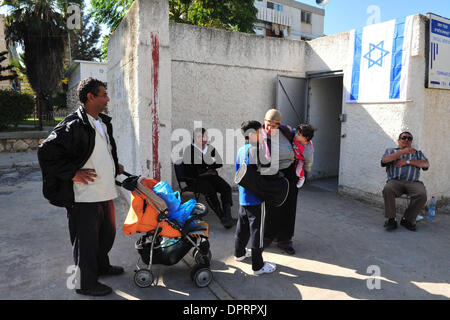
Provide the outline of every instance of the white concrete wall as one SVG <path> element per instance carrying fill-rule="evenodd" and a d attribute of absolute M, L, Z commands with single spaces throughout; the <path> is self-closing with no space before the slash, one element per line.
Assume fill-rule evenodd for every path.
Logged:
<path fill-rule="evenodd" d="M 201 121 L 205 128 L 214 128 L 220 130 L 225 138 L 227 129 L 238 130 L 243 120 L 257 120 L 262 122 L 266 111 L 274 107 L 277 74 L 297 76 L 305 76 L 304 69 L 304 42 L 279 39 L 221 30 L 197 27 L 185 24 L 170 24 L 170 37 L 172 61 L 172 129 L 185 128 L 192 132 L 194 125 L 194 121 Z M 226 155 L 222 154 L 222 158 L 232 160 L 230 164 L 224 166 L 219 173 L 233 186 L 235 153 Z M 228 139 L 223 144 L 234 142 Z"/>
<path fill-rule="evenodd" d="M 426 185 L 429 199 L 432 194 L 442 198 L 449 198 L 449 187 L 448 176 L 441 173 L 448 173 L 450 169 L 448 162 L 448 146 L 445 142 L 449 136 L 447 132 L 440 136 L 448 127 L 449 93 L 438 90 L 424 88 L 426 67 L 425 46 L 425 21 L 423 16 L 416 15 L 414 19 L 414 25 L 411 62 L 408 83 L 408 98 L 412 102 L 381 104 L 357 104 L 343 103 L 343 113 L 347 114 L 347 122 L 342 123 L 342 133 L 347 136 L 341 139 L 341 147 L 339 183 L 341 192 L 369 200 L 381 202 L 381 192 L 386 180 L 385 169 L 380 166 L 380 160 L 386 148 L 396 146 L 399 133 L 405 129 L 409 129 L 414 136 L 413 147 L 422 150 L 430 160 L 431 166 L 430 170 L 421 173 L 421 179 Z M 345 84 L 351 75 L 351 65 L 348 60 L 349 32 L 342 33 L 317 39 L 307 42 L 306 49 L 305 70 L 310 71 L 327 71 L 344 70 L 344 87 L 343 96 L 345 101 L 346 91 Z M 434 132 L 436 127 L 440 129 L 439 134 Z M 436 172 L 433 166 L 439 166 Z"/>
<path fill-rule="evenodd" d="M 170 181 L 171 175 L 170 157 L 171 115 L 171 71 L 169 45 L 168 18 L 168 2 L 163 0 L 140 0 L 134 2 L 129 12 L 111 37 L 108 48 L 108 89 L 111 99 L 109 106 L 113 121 L 118 148 L 119 161 L 125 165 L 126 172 L 156 178 L 160 175 L 161 179 Z M 155 139 L 158 134 L 160 139 Z"/>
<path fill-rule="evenodd" d="M 380 160 L 386 148 L 391 147 L 396 147 L 399 133 L 407 128 L 415 137 L 413 147 L 420 149 L 424 149 L 422 127 L 423 123 L 424 107 L 425 43 L 425 25 L 418 15 L 414 19 L 413 47 L 408 80 L 408 98 L 412 102 L 402 103 L 380 104 L 350 104 L 344 103 L 344 111 L 348 116 L 348 121 L 343 124 L 343 131 L 347 136 L 341 143 L 341 168 L 339 184 L 343 186 L 343 191 L 358 196 L 367 196 L 373 200 L 373 195 L 377 195 L 381 203 L 381 192 L 386 180 L 385 169 L 380 166 Z M 427 173 L 423 173 L 421 179 L 427 186 Z M 346 77 L 351 77 L 351 68 L 347 65 Z"/>
<path fill-rule="evenodd" d="M 430 89 L 425 89 L 424 116 L 423 120 L 422 139 L 423 151 L 430 162 L 430 169 L 423 175 L 426 185 L 429 197 L 434 196 L 443 203 L 450 203 L 450 145 L 449 141 L 450 137 L 450 90 Z"/>
<path fill-rule="evenodd" d="M 79 65 L 81 65 L 81 79 L 84 79 L 90 77 L 97 79 L 104 82 L 107 82 L 107 63 L 93 62 L 83 62 Z"/>
<path fill-rule="evenodd" d="M 119 147 L 119 157 L 130 172 L 151 176 L 154 169 L 152 149 L 152 127 L 154 104 L 154 88 L 151 35 L 158 34 L 160 41 L 160 71 L 158 111 L 159 121 L 159 149 L 162 178 L 169 182 L 171 177 L 170 150 L 178 141 L 171 141 L 171 132 L 176 129 L 185 129 L 192 133 L 194 121 L 201 122 L 203 127 L 217 129 L 226 138 L 226 130 L 238 130 L 242 121 L 253 119 L 262 121 L 267 109 L 274 107 L 277 75 L 305 77 L 306 72 L 342 70 L 344 74 L 343 101 L 346 95 L 345 83 L 351 75 L 351 64 L 349 60 L 349 32 L 321 38 L 306 42 L 271 38 L 181 24 L 168 24 L 167 6 L 163 0 L 135 1 L 129 13 L 110 40 L 108 84 L 112 98 L 110 105 Z M 425 51 L 425 22 L 419 14 L 414 18 L 413 46 L 408 83 L 408 97 L 412 102 L 381 104 L 348 104 L 343 102 L 342 112 L 347 114 L 347 121 L 343 123 L 341 133 L 347 136 L 341 139 L 339 176 L 340 192 L 381 202 L 381 191 L 386 179 L 386 173 L 380 165 L 381 156 L 386 148 L 395 146 L 398 135 L 404 128 L 410 130 L 415 137 L 413 147 L 423 150 L 431 163 L 431 169 L 421 175 L 429 194 L 449 198 L 448 132 L 449 92 L 423 88 L 426 64 Z M 234 174 L 233 164 L 228 164 L 219 172 L 231 185 Z M 234 159 L 234 155 L 221 155 L 225 160 Z M 235 143 L 225 139 L 223 145 Z"/>

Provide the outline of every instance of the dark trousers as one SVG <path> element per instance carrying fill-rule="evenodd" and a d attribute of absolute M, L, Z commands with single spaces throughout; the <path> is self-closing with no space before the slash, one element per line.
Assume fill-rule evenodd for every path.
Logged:
<path fill-rule="evenodd" d="M 405 219 L 414 225 L 421 209 L 425 206 L 427 199 L 426 189 L 423 183 L 419 181 L 391 180 L 389 180 L 386 184 L 383 190 L 383 194 L 385 209 L 385 218 L 396 218 L 396 210 L 395 199 L 403 194 L 409 195 L 411 199 L 410 204 L 404 214 Z"/>
<path fill-rule="evenodd" d="M 289 193 L 287 198 L 283 205 L 279 207 L 274 207 L 266 205 L 266 213 L 264 231 L 264 237 L 274 240 L 274 239 L 278 239 L 279 242 L 286 242 L 291 240 L 294 234 L 297 203 L 298 188 L 296 186 L 298 179 L 295 173 L 295 164 L 293 163 L 290 167 L 280 170 L 289 181 Z"/>
<path fill-rule="evenodd" d="M 256 205 L 254 206 L 240 206 L 239 209 L 238 219 L 235 236 L 235 256 L 240 257 L 244 256 L 246 252 L 246 246 L 250 239 L 250 242 L 252 253 L 252 270 L 256 271 L 261 269 L 264 264 L 262 256 L 261 239 L 261 205 Z"/>
<path fill-rule="evenodd" d="M 220 219 L 224 217 L 224 212 L 223 205 L 228 204 L 232 207 L 232 198 L 231 187 L 224 179 L 217 175 L 209 174 L 211 175 L 207 175 L 196 177 L 195 188 L 196 192 L 204 194 L 209 204 Z M 221 198 L 222 206 L 221 205 L 218 198 L 217 193 L 219 193 Z"/>
<path fill-rule="evenodd" d="M 113 201 L 109 201 L 89 203 L 75 203 L 72 208 L 67 209 L 68 214 L 70 238 L 73 248 L 73 256 L 75 264 L 78 268 L 80 283 L 76 285 L 81 289 L 85 289 L 90 287 L 96 283 L 100 272 L 107 271 L 110 265 L 108 254 L 112 247 L 115 237 L 116 230 L 115 219 L 115 213 Z"/>

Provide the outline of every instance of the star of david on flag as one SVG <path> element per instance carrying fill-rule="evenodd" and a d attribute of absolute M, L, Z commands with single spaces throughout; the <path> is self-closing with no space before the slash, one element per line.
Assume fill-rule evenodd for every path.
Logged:
<path fill-rule="evenodd" d="M 383 58 L 389 54 L 389 51 L 385 50 L 384 49 L 384 41 L 381 41 L 379 44 L 375 45 L 371 43 L 370 44 L 369 52 L 364 56 L 369 62 L 369 70 L 372 66 L 377 65 L 381 67 L 383 66 Z"/>
<path fill-rule="evenodd" d="M 358 30 L 352 30 L 350 38 L 350 56 L 351 76 L 346 78 L 347 100 L 348 103 L 362 103 L 366 102 L 371 103 L 376 102 L 383 103 L 406 101 L 408 74 L 410 61 L 413 19 L 413 15 L 400 19 L 392 20 L 382 23 L 370 25 Z"/>

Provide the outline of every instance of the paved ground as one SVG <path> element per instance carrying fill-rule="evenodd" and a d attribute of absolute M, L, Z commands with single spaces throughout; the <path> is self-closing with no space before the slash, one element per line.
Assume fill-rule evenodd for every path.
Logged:
<path fill-rule="evenodd" d="M 126 273 L 116 277 L 106 277 L 101 280 L 115 289 L 114 294 L 101 298 L 93 298 L 78 295 L 66 286 L 71 283 L 72 269 L 71 247 L 69 239 L 65 210 L 49 205 L 41 194 L 41 176 L 34 153 L 0 154 L 0 267 L 0 299 L 98 300 L 109 299 L 166 299 L 189 300 L 244 299 L 256 300 L 267 299 L 297 300 L 302 299 L 450 299 L 450 270 L 449 266 L 450 238 L 450 215 L 438 215 L 435 222 L 424 220 L 418 223 L 418 232 L 411 232 L 401 227 L 393 232 L 385 232 L 382 227 L 384 220 L 381 209 L 307 184 L 299 193 L 294 245 L 297 252 L 292 256 L 285 255 L 273 244 L 264 254 L 264 259 L 276 263 L 279 270 L 270 275 L 256 276 L 252 274 L 250 261 L 236 262 L 233 258 L 233 243 L 234 229 L 224 230 L 213 213 L 205 217 L 211 226 L 210 239 L 213 258 L 212 265 L 214 280 L 209 288 L 199 289 L 194 286 L 189 275 L 193 260 L 190 254 L 177 264 L 169 267 L 157 266 L 154 273 L 158 276 L 157 286 L 140 290 L 133 282 L 134 271 L 138 256 L 133 244 L 139 236 L 126 236 L 120 231 L 129 206 L 124 199 L 117 199 L 116 207 L 117 236 L 110 256 L 112 263 L 124 266 Z M 378 270 L 379 278 L 372 278 Z M 233 207 L 235 215 L 238 207 Z"/>

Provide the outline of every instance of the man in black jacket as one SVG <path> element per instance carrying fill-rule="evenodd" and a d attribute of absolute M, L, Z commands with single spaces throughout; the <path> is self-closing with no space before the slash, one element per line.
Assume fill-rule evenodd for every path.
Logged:
<path fill-rule="evenodd" d="M 110 265 L 108 255 L 114 242 L 116 229 L 113 199 L 117 197 L 117 192 L 115 184 L 115 176 L 123 172 L 123 166 L 118 163 L 116 145 L 113 136 L 113 129 L 111 123 L 111 118 L 101 113 L 106 110 L 109 99 L 106 90 L 106 84 L 93 78 L 88 78 L 81 81 L 77 89 L 78 96 L 83 105 L 57 125 L 47 139 L 39 146 L 38 157 L 43 177 L 43 193 L 52 205 L 66 207 L 69 223 L 70 240 L 73 246 L 73 257 L 78 270 L 77 293 L 81 294 L 98 296 L 112 293 L 112 288 L 98 282 L 98 275 L 115 275 L 123 273 L 123 268 Z"/>
<path fill-rule="evenodd" d="M 193 143 L 185 149 L 183 156 L 183 164 L 186 177 L 192 178 L 194 182 L 187 182 L 191 186 L 198 192 L 204 194 L 207 201 L 220 220 L 223 226 L 227 229 L 231 228 L 237 223 L 237 219 L 233 218 L 231 213 L 232 199 L 231 186 L 218 174 L 217 169 L 222 167 L 222 159 L 216 149 L 207 143 L 208 138 L 205 128 L 197 128 L 193 134 Z M 220 193 L 221 197 L 222 205 L 221 205 L 216 193 Z"/>

